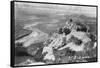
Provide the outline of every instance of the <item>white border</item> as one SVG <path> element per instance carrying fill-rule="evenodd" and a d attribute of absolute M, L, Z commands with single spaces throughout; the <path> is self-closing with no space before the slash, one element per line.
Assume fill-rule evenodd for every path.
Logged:
<path fill-rule="evenodd" d="M 0 68 L 10 68 L 10 0 L 1 0 L 0 3 L 0 55 L 1 53 L 0 58 Z M 100 7 L 100 3 L 99 0 L 29 0 L 32 1 L 47 2 L 62 3 L 76 4 L 80 4 L 93 5 L 98 5 L 98 9 L 99 7 L 100 8 L 99 5 Z M 96 63 L 89 63 L 75 64 L 71 64 L 61 65 L 57 65 L 43 66 L 36 66 L 39 68 L 39 67 L 42 68 L 48 68 L 46 67 L 51 68 L 51 67 L 54 68 L 63 68 L 61 67 L 66 68 L 99 68 L 99 64 L 100 62 Z M 100 20 L 98 22 L 98 31 L 100 28 L 100 23 L 99 25 Z M 98 40 L 100 38 L 99 31 L 98 33 Z M 99 59 L 100 61 L 100 55 L 98 52 Z M 100 53 L 100 48 L 98 43 L 99 51 Z M 98 15 L 99 17 L 100 18 L 100 14 Z M 99 10 L 98 12 L 100 12 L 100 9 Z M 100 42 L 100 40 L 97 41 Z M 29 67 L 24 67 L 27 68 Z"/>

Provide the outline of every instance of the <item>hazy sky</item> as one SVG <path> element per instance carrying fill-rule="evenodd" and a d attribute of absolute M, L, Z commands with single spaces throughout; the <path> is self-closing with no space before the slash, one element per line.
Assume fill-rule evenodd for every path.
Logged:
<path fill-rule="evenodd" d="M 86 19 L 89 19 L 85 16 L 92 17 L 96 17 L 96 7 L 81 6 L 65 5 L 48 4 L 34 3 L 17 2 L 16 2 L 15 3 L 15 21 L 16 29 L 20 30 L 19 29 L 20 25 L 21 27 L 28 26 L 37 26 L 35 27 L 41 29 L 45 31 L 46 29 L 50 29 L 48 30 L 52 29 L 53 30 L 59 27 L 60 26 L 65 25 L 66 21 L 67 19 L 68 21 L 68 18 L 72 16 L 72 18 L 75 17 L 73 18 L 77 18 L 77 16 L 79 16 L 79 17 L 78 18 L 83 19 L 83 17 L 86 22 Z M 89 20 L 92 21 L 92 20 L 93 19 Z M 82 16 L 79 15 L 84 15 Z"/>
<path fill-rule="evenodd" d="M 22 26 L 27 26 L 25 25 L 30 26 L 30 25 L 34 26 L 38 25 L 38 26 L 40 29 L 40 26 L 46 28 L 47 26 L 47 28 L 49 27 L 53 29 L 57 28 L 58 26 L 59 25 L 55 23 L 59 23 L 61 26 L 64 22 L 65 24 L 65 21 L 63 21 L 68 19 L 67 16 L 71 16 L 72 15 L 76 17 L 77 16 L 84 15 L 90 17 L 96 17 L 96 7 L 80 6 L 64 5 L 49 4 L 33 3 L 17 2 L 15 2 L 15 22 L 16 22 L 15 24 Z M 42 22 L 43 25 L 41 25 Z M 39 25 L 37 24 L 41 24 Z"/>
<path fill-rule="evenodd" d="M 19 10 L 22 11 L 29 13 L 35 14 L 39 13 L 37 14 L 46 14 L 47 13 L 51 15 L 58 15 L 56 14 L 60 15 L 64 15 L 77 14 L 83 14 L 87 16 L 96 17 L 96 7 L 81 6 L 77 6 L 67 5 L 61 5 L 51 4 L 47 4 L 33 3 L 28 3 L 16 2 L 16 6 L 15 4 L 16 8 L 16 10 L 19 11 Z"/>

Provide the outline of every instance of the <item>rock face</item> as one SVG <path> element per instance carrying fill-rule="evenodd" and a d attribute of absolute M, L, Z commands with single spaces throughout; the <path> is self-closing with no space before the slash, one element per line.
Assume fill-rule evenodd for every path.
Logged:
<path fill-rule="evenodd" d="M 42 55 L 42 50 L 44 46 L 43 43 L 44 42 L 39 42 L 41 43 L 36 43 L 31 45 L 28 47 L 27 48 L 28 55 L 29 54 L 33 56 L 36 56 L 37 54 L 38 56 L 35 58 L 42 57 L 40 56 L 38 55 L 41 55 Z M 39 50 L 41 53 L 38 54 Z"/>
<path fill-rule="evenodd" d="M 15 42 L 17 45 L 17 43 L 22 45 L 22 47 L 26 48 L 26 53 L 30 55 L 30 56 L 34 58 L 35 62 L 43 62 L 47 64 L 59 63 L 63 63 L 80 62 L 89 62 L 86 60 L 90 60 L 85 58 L 89 58 L 98 56 L 96 54 L 96 47 L 97 49 L 95 42 L 96 44 L 96 41 L 95 36 L 88 32 L 89 28 L 83 24 L 74 23 L 72 22 L 74 21 L 70 20 L 66 22 L 66 25 L 60 28 L 59 29 L 58 31 L 51 34 L 50 35 L 39 30 L 39 29 L 28 27 L 23 29 L 27 30 L 32 31 L 32 32 L 20 35 L 19 34 L 18 40 L 17 38 Z M 94 52 L 95 54 L 95 55 L 93 54 Z"/>
<path fill-rule="evenodd" d="M 66 22 L 66 26 L 63 27 L 59 29 L 58 33 L 54 33 L 52 36 L 51 41 L 50 39 L 51 43 L 50 44 L 46 44 L 46 45 L 43 49 L 43 54 L 46 53 L 45 57 L 44 55 L 44 60 L 50 60 L 55 62 L 56 61 L 56 57 L 54 53 L 55 48 L 59 53 L 57 54 L 64 55 L 66 54 L 66 49 L 68 49 L 74 52 L 84 52 L 85 54 L 85 52 L 90 50 L 94 48 L 93 47 L 91 44 L 88 44 L 92 42 L 90 41 L 94 42 L 92 40 L 88 35 L 89 34 L 88 31 L 88 27 L 84 26 L 86 25 L 80 24 L 76 24 L 71 21 L 72 22 L 67 21 L 69 22 Z M 71 61 L 72 58 L 74 63 L 74 60 L 73 58 L 75 57 L 71 57 L 71 59 L 69 57 L 70 60 L 68 61 Z M 78 63 L 78 61 L 81 62 L 82 60 L 77 60 Z M 83 62 L 86 62 L 84 59 L 83 60 Z M 61 50 L 64 50 L 65 48 L 65 52 Z M 65 41 L 63 40 L 65 37 Z M 89 47 L 92 46 L 92 48 Z M 67 52 L 69 53 L 68 50 Z M 61 58 L 60 59 L 61 61 Z"/>
<path fill-rule="evenodd" d="M 16 45 L 15 49 L 16 55 L 16 60 L 17 59 L 19 58 L 23 58 L 24 59 L 22 60 L 17 61 L 17 60 L 16 61 L 16 64 L 21 65 L 25 65 L 27 64 L 23 62 L 26 62 L 28 61 L 24 61 L 26 60 L 22 57 L 26 56 L 24 57 L 27 57 L 27 59 L 30 59 L 30 57 L 34 58 L 34 62 L 37 61 L 35 62 L 40 62 L 42 59 L 43 58 L 42 53 L 42 48 L 44 47 L 43 44 L 43 40 L 44 42 L 47 38 L 48 36 L 49 35 L 39 30 L 34 28 L 35 29 L 30 30 L 24 29 L 19 31 L 17 35 L 16 34 L 16 39 L 15 43 Z M 19 55 L 21 56 L 18 56 Z"/>

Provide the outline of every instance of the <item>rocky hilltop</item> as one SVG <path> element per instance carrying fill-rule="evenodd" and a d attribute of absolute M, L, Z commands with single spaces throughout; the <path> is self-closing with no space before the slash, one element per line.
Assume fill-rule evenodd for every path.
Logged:
<path fill-rule="evenodd" d="M 83 24 L 79 22 L 74 23 L 72 19 L 68 19 L 70 20 L 66 21 L 66 25 L 62 27 L 58 27 L 60 28 L 55 32 L 48 34 L 43 32 L 38 29 L 30 27 L 24 27 L 24 29 L 33 31 L 30 34 L 15 41 L 16 45 L 18 43 L 22 43 L 22 47 L 26 48 L 26 53 L 27 53 L 34 58 L 34 61 L 30 60 L 31 59 L 26 60 L 26 62 L 30 62 L 30 64 L 33 63 L 31 64 L 38 62 L 40 63 L 41 62 L 44 64 L 64 63 L 81 62 L 88 62 L 88 59 L 91 58 L 95 58 L 93 61 L 96 61 L 96 58 L 97 57 L 96 52 L 97 48 L 96 46 L 97 40 L 96 42 L 96 37 L 95 35 L 90 33 L 89 30 L 90 30 L 89 26 L 88 26 L 85 24 Z M 23 66 L 24 65 L 23 61 L 21 64 L 19 63 L 20 66 L 23 62 Z"/>

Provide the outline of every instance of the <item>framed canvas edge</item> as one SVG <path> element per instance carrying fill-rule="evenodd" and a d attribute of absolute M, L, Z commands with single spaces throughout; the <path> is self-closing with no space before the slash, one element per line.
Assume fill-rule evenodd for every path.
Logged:
<path fill-rule="evenodd" d="M 87 5 L 79 4 L 75 4 L 61 3 L 56 3 L 48 2 L 44 2 L 30 1 L 10 1 L 10 17 L 11 21 L 10 19 L 11 23 L 10 24 L 11 26 L 10 31 L 11 29 L 10 34 L 11 32 L 10 37 L 10 45 L 11 43 L 10 50 L 10 66 L 13 67 L 25 67 L 38 66 L 42 66 L 55 65 L 59 65 L 72 64 L 78 64 L 87 63 L 91 63 L 98 62 L 98 6 L 96 5 Z M 14 11 L 15 13 L 14 8 L 14 4 L 15 2 L 19 2 L 28 3 L 35 3 L 46 4 L 50 4 L 63 5 L 70 5 L 79 6 L 92 7 L 96 7 L 96 24 L 97 28 L 96 26 L 97 41 L 97 57 L 96 61 L 88 62 L 79 62 L 65 63 L 54 64 L 50 64 L 36 65 L 29 65 L 25 66 L 27 65 L 23 66 L 17 66 L 13 65 L 15 64 L 15 46 L 14 48 L 15 42 L 14 44 L 15 40 L 15 16 L 13 15 L 15 15 Z"/>

